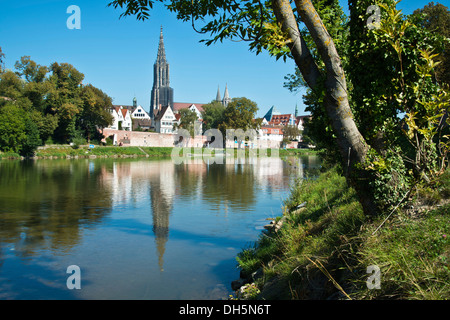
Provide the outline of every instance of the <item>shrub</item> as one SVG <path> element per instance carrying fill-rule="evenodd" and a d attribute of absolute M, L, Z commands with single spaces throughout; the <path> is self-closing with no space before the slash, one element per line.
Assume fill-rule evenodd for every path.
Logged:
<path fill-rule="evenodd" d="M 73 137 L 72 144 L 73 142 L 72 147 L 73 149 L 77 149 L 82 145 L 86 144 L 87 143 L 85 139 L 83 137 L 79 136 L 74 138 Z"/>

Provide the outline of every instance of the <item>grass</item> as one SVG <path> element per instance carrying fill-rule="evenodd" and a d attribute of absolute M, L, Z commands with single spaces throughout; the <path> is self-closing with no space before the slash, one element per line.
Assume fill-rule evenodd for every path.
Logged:
<path fill-rule="evenodd" d="M 363 265 L 376 264 L 381 268 L 382 282 L 381 289 L 374 291 L 363 287 L 355 296 L 359 298 L 382 299 L 392 298 L 403 299 L 437 300 L 442 299 L 450 299 L 450 243 L 448 234 L 450 223 L 450 205 L 448 204 L 428 211 L 418 218 L 402 214 L 394 220 L 388 228 L 383 228 L 378 234 L 371 236 L 369 227 L 364 234 L 367 238 L 360 250 L 360 258 Z"/>
<path fill-rule="evenodd" d="M 162 156 L 166 157 L 170 156 L 173 149 L 174 148 L 166 147 L 141 147 L 141 149 L 145 151 L 145 153 L 149 155 L 150 156 Z"/>
<path fill-rule="evenodd" d="M 44 148 L 39 148 L 36 152 L 35 156 L 39 158 L 50 158 L 85 157 L 93 156 L 104 157 L 115 157 L 130 156 L 143 157 L 147 156 L 152 157 L 170 157 L 173 149 L 172 147 L 128 147 L 106 146 L 97 146 L 93 149 L 90 149 L 86 146 L 78 146 L 74 148 L 68 145 L 57 145 Z M 280 156 L 305 154 L 314 153 L 314 150 L 298 149 L 287 149 L 289 150 L 280 149 L 279 154 Z M 4 153 L 0 152 L 0 159 L 21 159 L 21 156 L 15 153 Z M 202 154 L 202 150 L 197 150 L 200 148 L 191 148 L 191 154 Z M 241 150 L 247 158 L 250 154 L 248 149 Z M 239 154 L 238 149 L 233 149 L 235 157 Z M 213 156 L 215 152 L 214 150 L 208 150 Z M 272 155 L 269 148 L 267 155 Z"/>
<path fill-rule="evenodd" d="M 289 155 L 314 155 L 318 153 L 319 153 L 319 151 L 314 149 L 280 149 L 279 152 L 280 156 Z"/>
<path fill-rule="evenodd" d="M 266 299 L 414 299 L 450 299 L 450 243 L 449 239 L 450 213 L 450 203 L 414 214 L 409 211 L 400 211 L 394 215 L 374 234 L 387 215 L 371 218 L 365 216 L 353 190 L 347 186 L 345 179 L 340 175 L 338 170 L 334 168 L 320 175 L 317 179 L 301 180 L 292 189 L 289 198 L 282 204 L 285 221 L 282 228 L 276 233 L 263 233 L 255 244 L 243 250 L 237 257 L 238 264 L 244 275 L 248 275 L 261 268 L 264 276 L 255 281 L 261 293 L 257 298 Z M 367 267 L 377 265 L 381 272 L 381 289 L 369 289 L 367 285 L 368 276 Z M 448 196 L 450 176 L 447 172 L 436 184 L 440 199 L 445 200 Z M 295 210 L 296 205 L 307 201 L 306 208 Z"/>
<path fill-rule="evenodd" d="M 12 152 L 0 152 L 0 160 L 5 159 L 21 159 L 21 156 L 19 154 Z"/>
<path fill-rule="evenodd" d="M 40 149 L 36 152 L 36 157 L 46 158 L 53 157 L 51 158 L 80 157 L 96 156 L 100 157 L 125 156 L 140 156 L 138 157 L 150 156 L 161 157 L 170 156 L 172 148 L 133 147 L 98 146 L 93 149 L 89 149 L 86 147 L 80 147 L 75 149 L 69 146 L 63 146 L 59 147 L 55 147 Z"/>

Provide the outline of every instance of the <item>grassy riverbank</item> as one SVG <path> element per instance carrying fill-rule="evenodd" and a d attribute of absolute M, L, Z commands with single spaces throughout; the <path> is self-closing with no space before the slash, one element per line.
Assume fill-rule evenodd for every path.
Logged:
<path fill-rule="evenodd" d="M 76 158 L 101 157 L 170 157 L 173 148 L 157 147 L 124 147 L 102 146 L 97 146 L 91 150 L 87 146 L 83 146 L 76 148 L 69 146 L 62 145 L 60 146 L 50 146 L 38 149 L 33 158 L 38 159 Z M 19 154 L 13 153 L 0 153 L 0 159 L 24 159 Z"/>
<path fill-rule="evenodd" d="M 87 147 L 81 147 L 77 149 L 74 149 L 70 147 L 61 149 L 60 147 L 56 149 L 52 148 L 38 150 L 36 154 L 37 157 L 47 157 L 51 156 L 55 157 L 65 157 L 69 156 L 73 157 L 77 156 L 80 157 L 87 156 L 110 157 L 137 156 L 135 157 L 156 156 L 170 156 L 172 148 L 168 148 L 160 147 L 162 148 L 142 147 L 125 147 L 103 146 L 99 146 L 92 149 L 90 149 Z"/>
<path fill-rule="evenodd" d="M 74 148 L 68 145 L 57 145 L 55 146 L 48 146 L 39 148 L 36 152 L 34 157 L 35 159 L 74 158 L 101 157 L 170 157 L 173 149 L 172 147 L 127 147 L 105 146 L 97 146 L 93 149 L 89 149 L 88 146 L 81 146 L 77 148 Z M 279 149 L 279 156 L 316 154 L 316 150 L 304 149 Z M 14 160 L 23 159 L 18 153 L 6 153 L 0 152 L 0 159 L 10 159 Z M 203 150 L 196 148 L 192 148 L 192 155 L 198 154 L 202 154 Z M 245 149 L 244 155 L 249 157 L 249 149 Z M 214 155 L 214 150 L 204 149 L 206 150 Z M 234 149 L 236 156 L 238 153 L 237 149 Z M 270 157 L 271 153 L 269 148 L 268 154 Z"/>
<path fill-rule="evenodd" d="M 376 218 L 369 218 L 364 215 L 353 189 L 347 187 L 345 180 L 336 169 L 331 169 L 314 180 L 302 181 L 292 188 L 290 196 L 283 204 L 283 223 L 279 231 L 264 232 L 256 243 L 239 254 L 237 259 L 243 276 L 251 279 L 251 284 L 244 287 L 242 298 L 253 299 L 450 299 L 450 203 L 450 170 L 438 181 L 436 190 L 422 190 L 419 197 L 412 199 L 413 206 L 395 213 L 384 222 L 389 213 Z M 380 268 L 379 289 L 375 289 L 376 284 L 373 268 Z M 294 209 L 305 201 L 306 207 L 299 209 Z"/>

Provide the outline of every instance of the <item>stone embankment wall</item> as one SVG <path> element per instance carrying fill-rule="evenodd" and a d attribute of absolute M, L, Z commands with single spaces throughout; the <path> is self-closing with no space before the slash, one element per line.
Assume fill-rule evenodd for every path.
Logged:
<path fill-rule="evenodd" d="M 175 145 L 176 135 L 172 134 L 168 134 L 149 132 L 130 131 L 109 129 L 108 127 L 102 130 L 105 138 L 112 137 L 115 145 L 119 145 L 121 142 L 123 146 L 150 147 L 172 147 L 176 146 L 183 147 L 203 147 L 207 140 L 207 136 L 197 136 L 189 140 L 188 144 L 181 144 Z M 265 149 L 280 148 L 280 141 L 263 140 L 259 140 L 256 147 Z M 232 141 L 228 141 L 225 147 L 228 148 L 236 148 L 237 146 Z M 293 143 L 292 146 L 288 146 L 288 148 L 297 147 Z"/>
<path fill-rule="evenodd" d="M 105 128 L 103 130 L 103 134 L 105 138 L 109 137 L 113 137 L 114 144 L 120 145 L 121 142 L 123 146 L 150 147 L 175 147 L 175 141 L 177 136 L 173 134 L 166 134 L 150 132 L 128 131 L 121 130 L 117 130 Z M 202 147 L 205 142 L 207 141 L 206 136 L 197 136 L 194 138 L 190 139 L 187 146 L 189 147 Z M 186 146 L 181 144 L 177 146 Z"/>

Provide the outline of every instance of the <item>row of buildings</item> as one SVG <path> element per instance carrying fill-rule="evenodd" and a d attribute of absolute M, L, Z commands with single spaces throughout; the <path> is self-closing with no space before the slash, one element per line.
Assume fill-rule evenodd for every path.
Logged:
<path fill-rule="evenodd" d="M 150 109 L 149 113 L 138 103 L 135 97 L 132 105 L 114 105 L 110 111 L 114 119 L 112 124 L 108 129 L 116 130 L 135 131 L 150 131 L 163 134 L 169 134 L 176 133 L 176 124 L 180 124 L 180 110 L 185 109 L 189 109 L 197 113 L 197 127 L 201 132 L 202 121 L 203 103 L 187 103 L 173 102 L 174 90 L 170 86 L 170 82 L 169 65 L 166 58 L 162 28 L 161 29 L 157 57 L 154 66 L 154 81 L 151 93 Z M 295 126 L 303 132 L 303 127 L 304 121 L 307 116 L 297 116 L 298 111 L 296 107 L 295 114 L 282 114 L 273 107 L 268 111 L 263 118 L 260 130 L 259 139 L 283 142 L 283 128 L 286 126 Z M 227 86 L 226 85 L 223 98 L 218 87 L 215 101 L 220 102 L 226 108 L 231 101 Z M 301 142 L 301 135 L 296 139 Z"/>
<path fill-rule="evenodd" d="M 180 117 L 179 110 L 187 108 L 197 113 L 199 128 L 201 128 L 202 118 L 203 104 L 189 103 L 174 103 L 172 109 L 168 106 L 162 107 L 161 109 L 153 119 L 147 111 L 137 103 L 135 98 L 132 106 L 115 105 L 111 110 L 114 119 L 113 124 L 109 127 L 110 129 L 131 131 L 153 131 L 157 133 L 176 133 L 175 125 L 180 123 Z M 283 114 L 278 111 L 272 106 L 263 118 L 260 130 L 260 139 L 283 142 L 283 128 L 286 126 L 296 126 L 300 131 L 304 131 L 304 121 L 310 116 L 298 116 L 297 113 L 293 114 Z M 301 135 L 297 137 L 297 141 L 302 141 Z"/>

